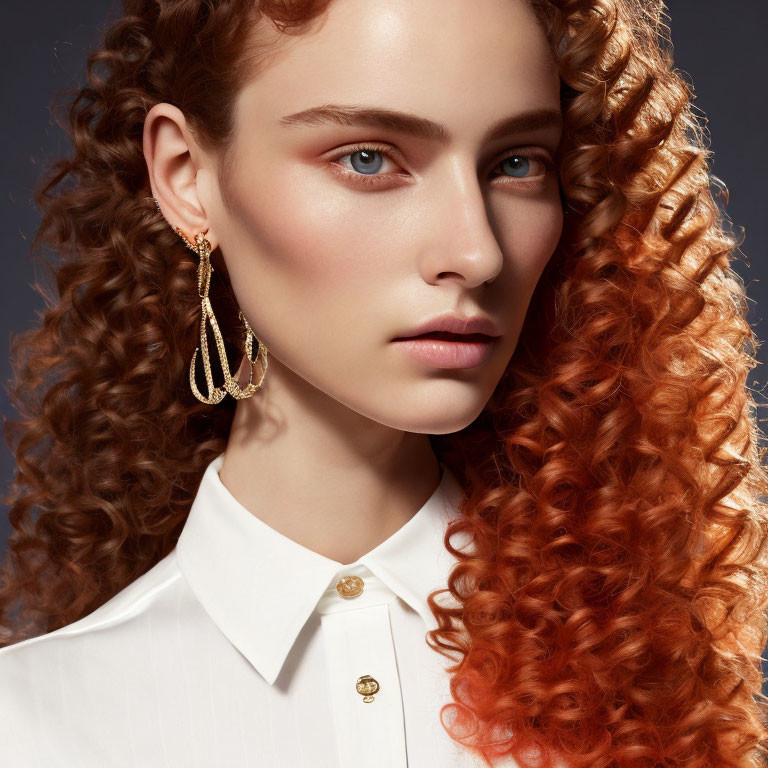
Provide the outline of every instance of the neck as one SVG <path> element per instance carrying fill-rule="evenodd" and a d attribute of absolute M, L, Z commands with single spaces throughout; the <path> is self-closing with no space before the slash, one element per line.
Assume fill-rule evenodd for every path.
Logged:
<path fill-rule="evenodd" d="M 262 388 L 251 397 L 238 402 L 220 473 L 221 481 L 238 502 L 272 528 L 305 547 L 343 564 L 354 562 L 404 525 L 430 497 L 439 482 L 439 464 L 426 434 L 405 431 L 389 427 L 364 416 L 325 394 L 272 359 Z"/>

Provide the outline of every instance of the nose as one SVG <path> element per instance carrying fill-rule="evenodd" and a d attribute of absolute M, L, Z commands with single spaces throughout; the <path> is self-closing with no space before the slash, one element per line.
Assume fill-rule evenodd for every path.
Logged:
<path fill-rule="evenodd" d="M 491 282 L 499 273 L 503 265 L 503 254 L 488 215 L 485 199 L 473 164 L 454 159 L 444 173 L 435 175 L 430 209 L 422 223 L 428 240 L 421 254 L 420 270 L 424 280 L 432 284 L 447 279 L 458 280 L 467 288 Z"/>

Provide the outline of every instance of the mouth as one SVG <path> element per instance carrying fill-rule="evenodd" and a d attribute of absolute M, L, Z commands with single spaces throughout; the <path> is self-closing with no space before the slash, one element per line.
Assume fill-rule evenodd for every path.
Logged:
<path fill-rule="evenodd" d="M 415 360 L 433 367 L 449 369 L 462 369 L 479 367 L 486 363 L 494 352 L 495 342 L 500 338 L 480 333 L 462 334 L 440 331 L 436 331 L 416 336 L 394 338 L 393 342 Z"/>
<path fill-rule="evenodd" d="M 425 339 L 432 339 L 464 343 L 472 342 L 477 343 L 486 343 L 494 341 L 497 337 L 492 336 L 480 333 L 466 334 L 454 333 L 442 331 L 435 331 L 415 336 L 405 337 L 397 337 L 392 341 L 403 341 Z"/>

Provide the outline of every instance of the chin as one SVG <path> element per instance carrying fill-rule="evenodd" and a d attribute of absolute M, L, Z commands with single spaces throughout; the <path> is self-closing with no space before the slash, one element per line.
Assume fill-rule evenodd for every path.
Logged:
<path fill-rule="evenodd" d="M 429 408 L 415 408 L 411 414 L 406 409 L 399 412 L 389 425 L 404 431 L 426 434 L 448 434 L 460 431 L 469 425 L 479 416 L 488 400 L 479 400 L 470 407 L 460 408 L 455 406 L 451 407 L 444 399 L 436 400 Z"/>

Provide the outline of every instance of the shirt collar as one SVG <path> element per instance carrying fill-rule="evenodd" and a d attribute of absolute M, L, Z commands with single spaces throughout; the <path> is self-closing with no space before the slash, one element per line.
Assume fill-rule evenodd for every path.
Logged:
<path fill-rule="evenodd" d="M 344 572 L 362 564 L 419 614 L 429 629 L 437 626 L 426 600 L 428 593 L 446 586 L 448 575 L 455 559 L 442 542 L 448 520 L 457 514 L 464 491 L 450 469 L 440 461 L 442 473 L 438 487 L 410 520 L 387 539 L 352 564 L 342 564 L 298 544 L 267 525 L 238 502 L 221 481 L 219 471 L 223 462 L 223 452 L 207 466 L 176 547 L 178 565 L 191 589 L 213 621 L 271 686 L 275 681 L 299 633 L 328 587 Z"/>

